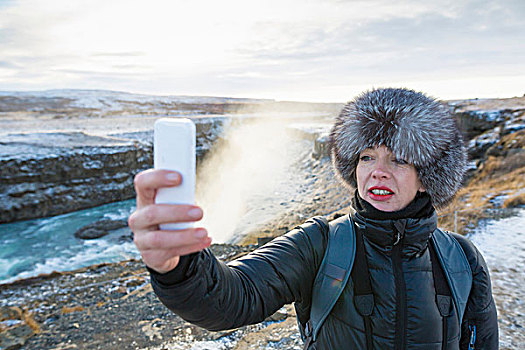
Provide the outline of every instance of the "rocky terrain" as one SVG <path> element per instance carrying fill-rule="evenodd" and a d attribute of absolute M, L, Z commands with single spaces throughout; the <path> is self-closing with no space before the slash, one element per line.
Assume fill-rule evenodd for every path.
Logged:
<path fill-rule="evenodd" d="M 302 349 L 302 343 L 298 335 L 293 307 L 287 305 L 261 324 L 223 332 L 209 332 L 188 324 L 166 310 L 152 294 L 147 272 L 139 261 L 130 260 L 119 263 L 98 265 L 67 273 L 57 273 L 0 285 L 0 349 L 26 348 L 31 349 L 205 349 Z M 464 189 L 458 195 L 456 201 L 440 213 L 441 227 L 453 229 L 465 234 L 477 226 L 478 220 L 499 215 L 513 215 L 512 209 L 525 205 L 525 98 L 501 100 L 448 101 L 449 106 L 456 114 L 469 143 L 471 170 Z M 299 159 L 293 167 L 302 180 L 293 196 L 276 204 L 280 214 L 254 228 L 235 245 L 213 245 L 212 250 L 225 261 L 255 248 L 257 240 L 282 234 L 312 215 L 327 215 L 331 217 L 347 211 L 350 196 L 336 182 L 327 157 L 326 135 L 328 124 L 319 123 L 296 131 L 310 142 L 310 155 Z M 74 137 L 64 154 L 77 151 L 78 140 L 84 140 L 88 147 L 99 147 L 109 154 L 112 149 L 146 146 L 151 135 L 152 118 L 118 116 L 114 118 L 95 116 L 82 119 L 78 116 L 56 119 L 31 115 L 16 119 L 8 110 L 0 115 L 2 135 L 0 147 L 12 147 L 36 138 L 40 141 L 30 152 L 49 146 L 43 153 L 53 150 L 50 140 L 56 145 L 62 136 L 43 142 L 37 135 L 63 130 L 82 132 Z M 518 349 L 525 347 L 523 299 L 525 294 L 522 286 L 524 271 L 519 265 L 512 268 L 498 265 L 494 275 L 494 292 L 500 319 L 500 331 L 503 349 Z M 7 193 L 17 186 L 29 186 L 30 181 L 23 180 L 1 188 L 2 201 L 16 197 Z M 33 176 L 48 176 L 41 165 L 46 157 L 33 157 Z M 24 158 L 24 152 L 11 156 L 1 151 L 6 162 Z M 28 132 L 22 142 L 15 135 L 25 128 Z M 113 143 L 107 148 L 95 144 L 102 141 Z M 108 121 L 112 123 L 111 132 L 119 135 L 108 135 Z M 4 184 L 4 170 L 2 166 L 0 185 Z M 16 171 L 11 170 L 10 176 L 21 176 Z M 120 168 L 116 163 L 113 170 L 118 173 Z M 43 192 L 39 187 L 35 187 L 34 193 Z M 76 158 L 82 159 L 81 153 L 76 153 Z M 147 160 L 143 164 L 136 167 L 147 166 Z M 51 194 L 57 187 L 50 187 Z"/>
<path fill-rule="evenodd" d="M 196 336 L 204 337 L 217 336 L 194 328 L 189 332 L 181 319 L 169 313 L 155 298 L 150 286 L 148 275 L 141 262 L 132 260 L 110 265 L 105 264 L 94 266 L 69 273 L 58 273 L 21 281 L 10 285 L 0 285 L 1 302 L 0 307 L 0 349 L 14 349 L 23 345 L 28 349 L 74 349 L 78 348 L 109 349 L 130 349 L 143 348 L 157 344 L 177 334 L 189 340 Z M 215 245 L 212 250 L 223 259 L 227 260 L 254 247 L 222 246 Z"/>

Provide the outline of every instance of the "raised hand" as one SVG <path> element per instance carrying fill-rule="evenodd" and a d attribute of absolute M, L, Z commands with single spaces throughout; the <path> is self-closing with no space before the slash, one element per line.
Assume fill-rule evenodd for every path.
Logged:
<path fill-rule="evenodd" d="M 205 228 L 191 228 L 179 230 L 159 230 L 158 224 L 197 221 L 202 218 L 203 212 L 200 207 L 193 205 L 155 204 L 155 196 L 158 188 L 177 186 L 181 184 L 182 179 L 180 174 L 173 171 L 149 169 L 136 175 L 134 180 L 137 202 L 137 210 L 131 214 L 128 220 L 128 224 L 134 234 L 134 242 L 141 254 L 143 260 L 148 267 L 160 273 L 165 273 L 173 269 L 178 265 L 180 256 L 186 255 L 206 248 L 212 243 Z"/>

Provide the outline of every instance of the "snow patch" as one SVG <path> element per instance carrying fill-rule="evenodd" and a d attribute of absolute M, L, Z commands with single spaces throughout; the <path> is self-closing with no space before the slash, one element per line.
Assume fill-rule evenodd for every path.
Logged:
<path fill-rule="evenodd" d="M 483 119 L 490 122 L 499 122 L 503 121 L 503 117 L 501 111 L 499 110 L 481 110 L 479 111 L 475 111 L 474 113 L 478 118 Z"/>

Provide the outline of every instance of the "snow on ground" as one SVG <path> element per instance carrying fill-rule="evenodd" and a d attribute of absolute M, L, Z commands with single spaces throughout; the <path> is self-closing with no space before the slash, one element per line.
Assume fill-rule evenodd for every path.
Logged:
<path fill-rule="evenodd" d="M 520 209 L 517 216 L 499 220 L 491 220 L 481 224 L 473 233 L 469 235 L 469 239 L 476 245 L 483 255 L 491 271 L 492 284 L 493 292 L 498 309 L 498 313 L 500 333 L 500 349 L 525 349 L 525 209 Z"/>

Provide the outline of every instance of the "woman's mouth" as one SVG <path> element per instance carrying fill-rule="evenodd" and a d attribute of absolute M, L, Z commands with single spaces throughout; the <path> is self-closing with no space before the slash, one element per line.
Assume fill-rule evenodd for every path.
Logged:
<path fill-rule="evenodd" d="M 368 193 L 370 198 L 374 200 L 377 200 L 382 201 L 387 200 L 393 196 L 394 192 L 390 189 L 386 187 L 380 186 L 382 187 L 372 187 L 368 189 Z"/>

